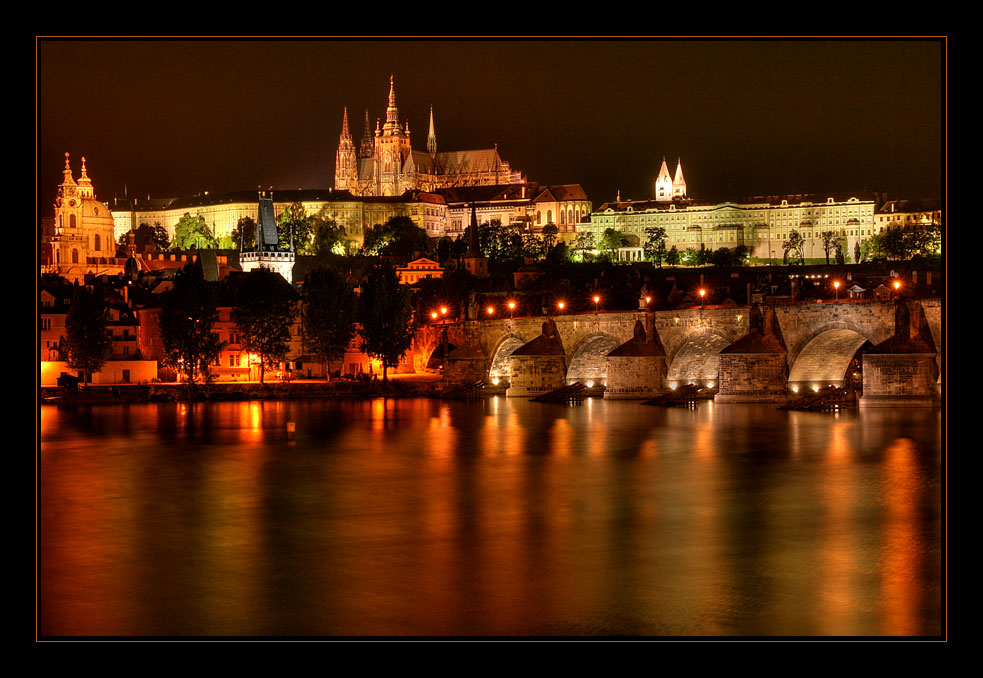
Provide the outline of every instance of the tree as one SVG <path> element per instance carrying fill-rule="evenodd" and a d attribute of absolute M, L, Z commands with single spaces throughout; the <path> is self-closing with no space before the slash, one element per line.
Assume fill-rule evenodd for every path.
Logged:
<path fill-rule="evenodd" d="M 260 361 L 260 383 L 264 382 L 266 367 L 271 367 L 285 360 L 290 338 L 289 330 L 295 316 L 297 295 L 293 289 L 279 274 L 264 268 L 257 268 L 241 276 L 235 291 L 236 305 L 232 317 L 241 335 L 241 343 L 245 351 L 255 355 Z"/>
<path fill-rule="evenodd" d="M 430 250 L 429 240 L 425 231 L 417 226 L 409 217 L 401 216 L 391 218 L 381 225 L 377 224 L 367 229 L 363 240 L 363 250 L 367 253 L 388 256 L 411 256 L 417 253 L 424 253 Z"/>
<path fill-rule="evenodd" d="M 165 354 L 164 361 L 186 377 L 189 384 L 194 384 L 200 380 L 206 383 L 210 380 L 210 369 L 219 357 L 224 344 L 212 330 L 218 316 L 215 286 L 205 280 L 200 264 L 197 262 L 184 268 L 178 275 L 172 289 L 164 294 L 161 301 L 160 332 Z"/>
<path fill-rule="evenodd" d="M 596 245 L 593 231 L 585 230 L 578 233 L 575 239 L 573 250 L 579 252 L 582 260 L 587 261 L 590 254 L 595 248 Z"/>
<path fill-rule="evenodd" d="M 241 246 L 244 251 L 250 251 L 256 248 L 256 223 L 250 216 L 243 216 L 238 220 L 236 228 L 233 232 L 237 247 Z"/>
<path fill-rule="evenodd" d="M 97 293 L 81 286 L 74 292 L 66 321 L 65 347 L 67 351 L 67 362 L 69 367 L 78 371 L 80 379 L 84 382 L 90 380 L 90 375 L 102 369 L 111 354 L 112 343 L 108 328 L 108 310 Z"/>
<path fill-rule="evenodd" d="M 558 242 L 558 227 L 554 224 L 546 224 L 542 230 L 542 240 L 547 257 Z"/>
<path fill-rule="evenodd" d="M 667 233 L 665 228 L 661 227 L 649 227 L 644 230 L 647 236 L 643 247 L 647 259 L 655 261 L 658 267 L 661 267 L 667 253 L 666 247 L 667 239 Z"/>
<path fill-rule="evenodd" d="M 401 284 L 394 268 L 386 261 L 372 269 L 362 288 L 359 313 L 362 341 L 361 347 L 364 352 L 380 361 L 383 366 L 383 381 L 387 380 L 388 368 L 397 366 L 400 360 L 411 345 L 414 335 L 412 320 L 411 289 Z"/>
<path fill-rule="evenodd" d="M 305 350 L 317 356 L 323 364 L 343 356 L 355 332 L 357 297 L 345 278 L 334 269 L 320 267 L 311 271 L 305 278 L 302 290 L 302 316 Z"/>
<path fill-rule="evenodd" d="M 783 242 L 783 251 L 784 249 L 783 263 L 788 264 L 804 264 L 804 259 L 803 250 L 804 240 L 797 230 L 792 229 L 789 234 L 789 238 Z"/>
<path fill-rule="evenodd" d="M 825 231 L 821 233 L 822 244 L 825 256 L 826 264 L 830 264 L 830 257 L 831 253 L 835 253 L 837 246 L 839 236 L 837 232 L 833 231 Z"/>
<path fill-rule="evenodd" d="M 291 235 L 297 252 L 304 254 L 310 254 L 310 248 L 312 236 L 312 222 L 301 202 L 294 202 L 287 206 L 281 214 L 277 222 L 278 246 L 282 249 L 287 249 L 291 243 Z"/>
<path fill-rule="evenodd" d="M 681 260 L 681 256 L 676 246 L 674 244 L 667 252 L 665 260 L 667 265 L 674 266 L 678 266 Z"/>
<path fill-rule="evenodd" d="M 859 263 L 861 260 L 861 247 L 859 241 L 855 241 L 854 250 L 854 263 Z"/>
<path fill-rule="evenodd" d="M 327 219 L 323 221 L 316 222 L 313 231 L 313 239 L 310 248 L 310 253 L 316 255 L 321 255 L 333 253 L 339 254 L 348 250 L 345 246 L 346 238 L 346 233 L 343 227 L 339 226 L 333 219 Z"/>
<path fill-rule="evenodd" d="M 201 249 L 214 248 L 216 242 L 203 217 L 195 216 L 185 213 L 176 226 L 174 239 L 171 246 L 178 250 Z"/>
<path fill-rule="evenodd" d="M 626 240 L 623 234 L 615 229 L 608 227 L 604 232 L 598 244 L 598 249 L 608 252 L 612 258 L 616 258 L 618 248 L 625 246 Z"/>

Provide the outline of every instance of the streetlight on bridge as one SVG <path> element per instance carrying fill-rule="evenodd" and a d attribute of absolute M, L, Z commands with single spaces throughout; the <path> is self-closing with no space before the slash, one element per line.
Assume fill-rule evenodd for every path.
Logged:
<path fill-rule="evenodd" d="M 840 285 L 840 281 L 834 281 L 833 284 L 835 292 L 835 294 L 834 303 L 838 303 L 838 292 Z"/>
<path fill-rule="evenodd" d="M 705 306 L 705 302 L 706 290 L 704 289 L 700 289 L 699 292 L 700 297 L 701 301 L 701 310 L 704 310 Z"/>

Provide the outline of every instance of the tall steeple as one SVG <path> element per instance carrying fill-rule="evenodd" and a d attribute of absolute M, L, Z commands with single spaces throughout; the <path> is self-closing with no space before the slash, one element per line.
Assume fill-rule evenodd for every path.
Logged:
<path fill-rule="evenodd" d="M 384 131 L 389 135 L 399 132 L 399 127 L 398 110 L 395 103 L 394 82 L 394 78 L 391 74 L 390 83 L 390 89 L 386 114 L 386 122 L 384 126 Z"/>
<path fill-rule="evenodd" d="M 428 153 L 433 157 L 436 153 L 436 141 L 432 106 L 431 105 L 430 112 L 429 131 L 427 143 L 427 147 Z"/>
<path fill-rule="evenodd" d="M 677 160 L 677 167 L 675 172 L 675 176 L 673 180 L 673 198 L 678 199 L 685 198 L 687 193 L 686 188 L 686 184 L 681 165 L 681 158 Z"/>
<path fill-rule="evenodd" d="M 360 157 L 367 158 L 372 155 L 374 146 L 374 137 L 372 132 L 368 109 L 366 109 L 365 112 L 363 132 L 360 147 Z"/>
<path fill-rule="evenodd" d="M 659 174 L 655 183 L 655 197 L 657 201 L 662 201 L 667 202 L 672 200 L 673 194 L 673 184 L 671 176 L 669 172 L 665 158 L 663 159 Z"/>
<path fill-rule="evenodd" d="M 74 195 L 77 185 L 72 175 L 72 171 L 70 167 L 70 156 L 68 152 L 65 153 L 65 165 L 63 171 L 63 180 L 60 188 L 59 195 L 66 196 L 70 194 Z"/>
<path fill-rule="evenodd" d="M 84 156 L 81 159 L 81 175 L 78 182 L 79 196 L 83 198 L 94 198 L 94 190 L 91 181 L 87 175 L 86 160 Z"/>
<path fill-rule="evenodd" d="M 357 182 L 357 158 L 348 122 L 347 107 L 344 108 L 343 123 L 336 155 L 335 176 L 334 189 L 339 190 L 352 190 L 356 188 Z"/>

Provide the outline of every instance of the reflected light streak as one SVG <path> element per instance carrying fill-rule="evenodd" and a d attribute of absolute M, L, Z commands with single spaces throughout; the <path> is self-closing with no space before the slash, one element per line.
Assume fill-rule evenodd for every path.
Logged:
<path fill-rule="evenodd" d="M 915 581 L 918 570 L 922 564 L 920 555 L 928 550 L 916 527 L 918 520 L 917 506 L 921 505 L 923 491 L 918 482 L 917 451 L 911 440 L 900 437 L 885 452 L 885 478 L 884 497 L 886 512 L 882 593 L 882 603 L 884 608 L 883 631 L 885 635 L 910 635 L 918 633 L 918 617 L 921 600 L 920 591 Z"/>

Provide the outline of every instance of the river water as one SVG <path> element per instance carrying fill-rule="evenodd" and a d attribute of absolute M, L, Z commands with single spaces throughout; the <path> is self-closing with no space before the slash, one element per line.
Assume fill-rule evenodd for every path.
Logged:
<path fill-rule="evenodd" d="M 939 410 L 865 410 L 826 414 L 780 411 L 769 405 L 702 404 L 691 410 L 592 399 L 572 407 L 499 397 L 477 402 L 444 402 L 426 399 L 273 401 L 92 407 L 66 410 L 41 405 L 38 462 L 38 627 L 42 636 L 684 636 L 938 636 L 943 630 L 942 416 Z"/>

